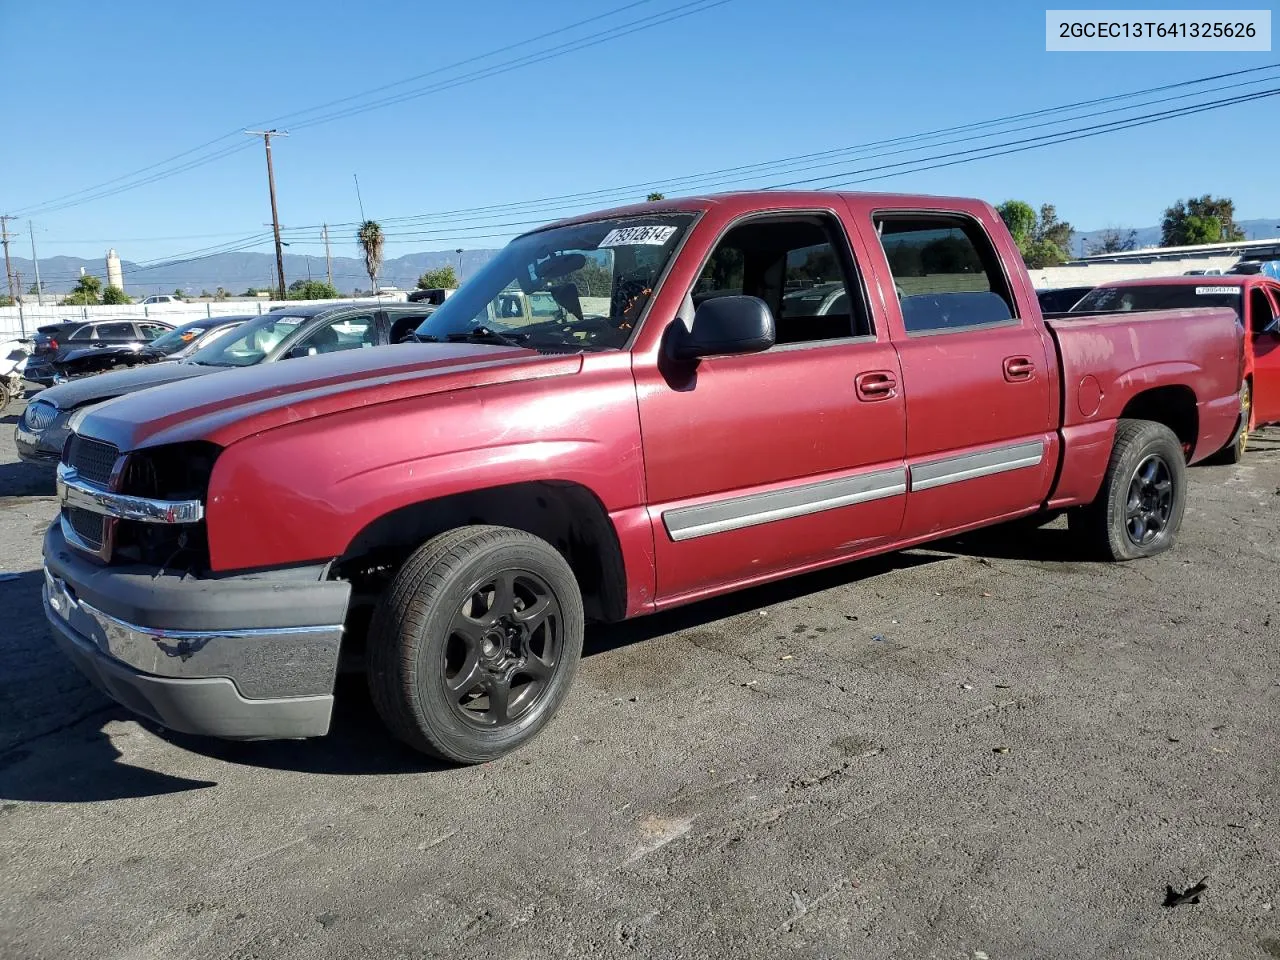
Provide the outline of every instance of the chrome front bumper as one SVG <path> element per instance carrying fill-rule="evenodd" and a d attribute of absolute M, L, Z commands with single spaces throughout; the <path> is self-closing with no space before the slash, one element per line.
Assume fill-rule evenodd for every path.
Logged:
<path fill-rule="evenodd" d="M 44 607 L 58 644 L 93 682 L 121 704 L 176 731 L 240 739 L 306 737 L 327 733 L 349 584 L 317 579 L 320 570 L 208 580 L 123 567 L 102 567 L 70 550 L 56 523 L 45 537 Z"/>

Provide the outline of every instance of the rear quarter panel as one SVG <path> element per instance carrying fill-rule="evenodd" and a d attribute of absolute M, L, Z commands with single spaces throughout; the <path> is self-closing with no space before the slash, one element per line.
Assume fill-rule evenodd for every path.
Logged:
<path fill-rule="evenodd" d="M 1230 309 L 1165 310 L 1133 315 L 1083 315 L 1078 319 L 1055 319 L 1046 322 L 1058 346 L 1062 366 L 1064 461 L 1051 506 L 1090 501 L 1099 487 L 1109 457 L 1117 419 L 1131 400 L 1146 390 L 1169 386 L 1187 386 L 1195 395 L 1198 414 L 1197 438 L 1188 461 L 1195 462 L 1219 450 L 1232 436 L 1238 414 L 1243 331 Z"/>

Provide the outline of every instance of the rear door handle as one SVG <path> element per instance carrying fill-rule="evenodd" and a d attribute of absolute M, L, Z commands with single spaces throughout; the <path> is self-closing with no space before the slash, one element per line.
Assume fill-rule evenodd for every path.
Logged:
<path fill-rule="evenodd" d="M 1025 381 L 1033 378 L 1035 371 L 1035 365 L 1029 357 L 1018 356 L 1005 359 L 1003 364 L 1004 378 L 1011 382 Z"/>
<path fill-rule="evenodd" d="M 888 371 L 870 371 L 858 375 L 855 379 L 855 386 L 859 399 L 870 402 L 888 399 L 897 396 L 897 380 L 895 375 Z"/>

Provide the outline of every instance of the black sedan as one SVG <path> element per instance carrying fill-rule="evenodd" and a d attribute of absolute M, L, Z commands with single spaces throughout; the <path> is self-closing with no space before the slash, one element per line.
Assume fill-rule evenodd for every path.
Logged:
<path fill-rule="evenodd" d="M 24 379 L 47 387 L 63 378 L 108 368 L 123 356 L 134 353 L 173 329 L 171 324 L 147 319 L 114 319 L 97 321 L 72 321 L 38 327 L 34 341 L 34 349 L 24 372 Z"/>
<path fill-rule="evenodd" d="M 115 397 L 186 378 L 210 374 L 225 369 L 343 350 L 375 347 L 400 341 L 429 314 L 425 306 L 406 304 L 350 304 L 281 308 L 250 320 L 180 361 L 149 364 L 60 384 L 37 394 L 29 403 L 14 433 L 18 454 L 26 461 L 58 461 L 73 418 L 82 410 Z"/>

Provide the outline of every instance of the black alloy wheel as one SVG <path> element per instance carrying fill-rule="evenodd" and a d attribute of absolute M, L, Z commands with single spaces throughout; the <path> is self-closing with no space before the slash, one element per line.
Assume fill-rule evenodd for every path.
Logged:
<path fill-rule="evenodd" d="M 563 650 L 563 619 L 560 604 L 545 579 L 530 571 L 504 570 L 475 582 L 455 613 L 444 648 L 441 676 L 453 711 L 466 722 L 487 728 L 501 727 L 519 720 L 544 697 Z"/>
<path fill-rule="evenodd" d="M 1173 483 L 1171 470 L 1160 454 L 1151 454 L 1142 461 L 1134 472 L 1129 487 L 1126 508 L 1126 531 L 1131 542 L 1136 546 L 1144 546 L 1151 543 L 1167 528 L 1173 509 Z"/>

